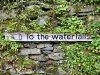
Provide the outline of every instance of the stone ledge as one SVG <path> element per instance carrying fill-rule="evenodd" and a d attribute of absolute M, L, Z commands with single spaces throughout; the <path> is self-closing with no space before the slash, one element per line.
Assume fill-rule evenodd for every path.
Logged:
<path fill-rule="evenodd" d="M 23 48 L 25 49 L 21 49 L 20 55 L 24 55 L 35 54 L 41 54 L 41 50 L 36 48 L 32 49 L 31 49 Z"/>

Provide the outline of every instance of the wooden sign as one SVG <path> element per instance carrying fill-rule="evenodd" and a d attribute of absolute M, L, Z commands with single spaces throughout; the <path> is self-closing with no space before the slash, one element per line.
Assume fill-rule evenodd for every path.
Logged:
<path fill-rule="evenodd" d="M 5 38 L 6 40 L 15 41 L 92 41 L 92 39 L 90 39 L 88 35 L 84 34 L 67 34 L 69 35 L 63 34 L 43 34 L 33 33 L 29 34 L 23 33 L 5 33 Z"/>

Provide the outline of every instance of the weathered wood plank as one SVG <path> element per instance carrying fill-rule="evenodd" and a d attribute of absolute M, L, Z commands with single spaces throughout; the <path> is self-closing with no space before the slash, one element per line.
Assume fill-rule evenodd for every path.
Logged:
<path fill-rule="evenodd" d="M 67 34 L 69 35 L 63 34 L 40 34 L 34 33 L 28 34 L 24 33 L 20 33 L 16 32 L 18 33 L 5 33 L 5 37 L 6 41 L 7 39 L 11 41 L 92 41 L 92 39 L 90 39 L 88 35 L 84 34 Z"/>

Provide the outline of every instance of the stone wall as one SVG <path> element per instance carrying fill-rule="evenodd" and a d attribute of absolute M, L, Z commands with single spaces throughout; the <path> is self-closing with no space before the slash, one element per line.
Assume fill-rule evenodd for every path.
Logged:
<path fill-rule="evenodd" d="M 26 74 L 34 75 L 38 74 L 47 75 L 64 75 L 62 74 L 66 72 L 60 67 L 63 62 L 63 56 L 64 54 L 61 48 L 60 43 L 61 42 L 21 42 L 22 45 L 20 49 L 19 48 L 19 53 L 17 54 L 19 58 L 16 58 L 16 54 L 14 59 L 18 59 L 11 62 L 7 60 L 6 61 L 4 56 L 4 60 L 0 61 L 0 75 L 28 75 Z M 13 9 L 9 11 L 9 13 L 8 14 L 5 10 L 8 8 L 4 6 L 4 10 L 1 7 L 0 10 L 0 22 L 1 22 L 8 20 L 15 19 L 15 18 L 19 19 L 18 16 L 18 15 L 23 14 L 21 15 L 25 14 L 26 10 L 31 10 L 33 8 L 38 10 L 33 11 L 29 14 L 26 17 L 32 20 L 32 21 L 36 20 L 38 22 L 36 23 L 39 27 L 41 25 L 45 25 L 47 20 L 51 26 L 54 26 L 51 28 L 60 27 L 61 27 L 61 22 L 56 18 L 55 17 L 63 16 L 65 14 L 59 15 L 55 14 L 54 10 L 56 10 L 57 6 L 58 5 L 55 5 L 47 3 L 40 3 L 43 1 L 41 0 L 40 0 L 41 2 L 34 2 L 20 3 L 14 7 L 13 8 Z M 90 20 L 93 21 L 94 19 L 94 7 L 92 5 L 87 7 L 88 6 L 84 7 L 84 5 L 80 4 L 75 4 L 70 6 L 69 11 L 67 11 L 68 15 L 67 16 L 69 17 L 73 16 L 77 16 L 80 20 L 86 20 L 88 15 L 89 17 L 90 15 Z M 3 31 L 8 29 L 9 31 L 10 29 L 10 27 L 6 26 L 6 25 L 5 21 L 4 24 L 3 23 L 0 27 Z M 22 8 L 24 12 L 21 13 L 21 12 Z M 4 53 L 6 54 L 2 54 L 5 56 L 8 53 Z M 1 52 L 0 55 L 1 58 L 2 56 Z M 68 73 L 64 74 L 67 75 L 68 75 Z M 99 19 L 100 21 L 99 15 L 98 17 Z M 7 25 L 8 25 L 8 21 L 7 21 Z M 2 66 L 1 64 L 2 62 L 3 64 Z M 9 56 L 8 59 L 10 60 Z M 26 19 L 25 21 L 27 21 Z M 58 63 L 59 61 L 59 65 Z M 51 3 L 51 0 L 50 1 Z M 80 6 L 77 6 L 78 5 Z M 23 60 L 24 59 L 26 60 Z M 27 62 L 28 61 L 30 62 Z"/>
<path fill-rule="evenodd" d="M 1 61 L 4 63 L 3 66 L 0 67 L 0 71 L 3 72 L 5 72 L 5 74 L 10 72 L 10 74 L 8 75 L 27 75 L 25 74 L 34 75 L 36 74 L 41 75 L 39 74 L 46 75 L 62 75 L 63 71 L 64 71 L 60 66 L 63 62 L 63 56 L 64 54 L 61 48 L 60 43 L 61 42 L 23 42 L 21 47 L 19 50 L 20 50 L 18 54 L 18 55 L 20 59 L 17 60 L 12 62 L 12 63 L 6 60 Z M 25 62 L 23 66 L 23 62 L 26 60 L 27 61 L 31 61 L 31 63 L 27 62 L 29 63 Z M 22 59 L 26 59 L 24 60 Z M 59 61 L 59 65 L 58 63 Z M 1 73 L 0 75 L 2 75 Z"/>

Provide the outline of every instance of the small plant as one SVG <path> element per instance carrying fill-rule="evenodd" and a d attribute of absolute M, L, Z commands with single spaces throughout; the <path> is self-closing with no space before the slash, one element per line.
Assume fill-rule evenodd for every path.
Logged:
<path fill-rule="evenodd" d="M 61 14 L 66 11 L 67 11 L 68 7 L 69 6 L 59 5 L 57 8 L 56 12 L 57 14 Z"/>
<path fill-rule="evenodd" d="M 98 63 L 100 63 L 99 59 L 100 59 L 96 54 L 91 52 L 89 49 L 89 47 L 92 47 L 88 44 L 90 43 L 76 43 L 69 45 L 70 44 L 65 44 L 65 45 L 64 47 L 64 43 L 62 43 L 62 47 L 65 53 L 65 62 L 64 60 L 65 64 L 62 65 L 63 68 L 69 71 L 70 74 L 75 75 L 98 75 L 100 71 L 100 68 L 97 67 Z"/>
<path fill-rule="evenodd" d="M 57 18 L 61 21 L 61 27 L 56 29 L 57 33 L 59 28 L 59 31 L 62 31 L 58 33 L 70 33 L 71 35 L 71 33 L 75 34 L 80 33 L 86 33 L 86 26 L 83 25 L 83 22 L 76 17 L 72 17 L 67 19 L 64 17 L 59 17 L 61 18 Z"/>

